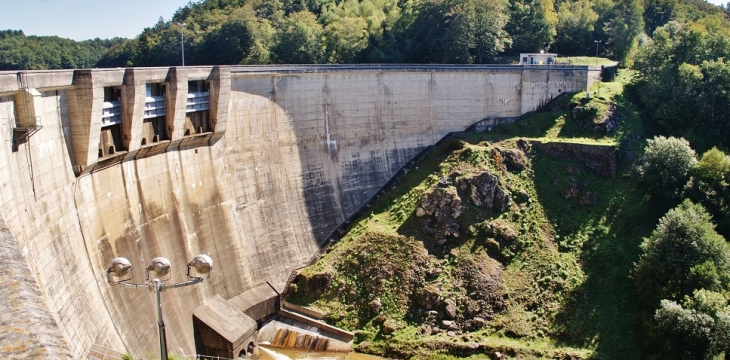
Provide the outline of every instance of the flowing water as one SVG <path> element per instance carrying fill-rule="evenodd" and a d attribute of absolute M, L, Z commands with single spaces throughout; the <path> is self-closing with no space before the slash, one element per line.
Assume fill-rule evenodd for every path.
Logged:
<path fill-rule="evenodd" d="M 259 355 L 258 360 L 381 360 L 386 358 L 376 356 L 356 353 L 352 352 L 348 353 L 308 351 L 292 349 L 274 348 L 258 345 Z"/>

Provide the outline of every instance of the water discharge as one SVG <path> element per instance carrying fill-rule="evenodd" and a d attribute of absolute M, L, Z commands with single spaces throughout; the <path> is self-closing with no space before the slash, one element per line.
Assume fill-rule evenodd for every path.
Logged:
<path fill-rule="evenodd" d="M 258 346 L 259 354 L 258 360 L 373 360 L 386 359 L 381 357 L 372 355 L 362 354 L 352 352 L 348 353 L 332 352 L 309 351 L 293 349 L 273 348 L 262 346 Z"/>

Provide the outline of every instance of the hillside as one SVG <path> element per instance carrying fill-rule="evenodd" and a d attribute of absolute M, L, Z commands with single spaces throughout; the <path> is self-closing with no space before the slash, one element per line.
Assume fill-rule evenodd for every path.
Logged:
<path fill-rule="evenodd" d="M 35 70 L 81 68 L 95 68 L 100 60 L 112 45 L 122 42 L 122 39 L 103 40 L 97 39 L 78 42 L 70 39 L 65 39 L 54 36 L 27 36 L 20 30 L 5 30 L 0 32 L 0 70 L 16 70 L 20 69 Z"/>
<path fill-rule="evenodd" d="M 643 131 L 636 107 L 623 96 L 623 85 L 630 81 L 630 73 L 622 72 L 617 82 L 602 84 L 601 94 L 586 102 L 581 94 L 559 100 L 552 111 L 540 112 L 488 133 L 455 135 L 414 166 L 387 195 L 383 197 L 314 265 L 303 270 L 292 286 L 291 301 L 325 310 L 328 322 L 357 332 L 358 350 L 400 358 L 437 358 L 483 354 L 548 358 L 641 358 L 643 336 L 640 331 L 641 306 L 634 300 L 636 289 L 630 275 L 639 255 L 642 238 L 649 235 L 662 211 L 650 206 L 647 191 L 632 174 L 631 167 L 643 145 Z M 582 108 L 597 108 L 590 123 L 601 125 L 606 118 L 616 123 L 616 130 L 607 132 L 590 125 L 591 133 L 578 125 L 568 109 L 582 104 Z M 564 149 L 596 144 L 599 153 L 586 152 L 569 160 L 542 144 L 553 142 Z M 601 176 L 600 151 L 619 154 L 618 176 Z"/>

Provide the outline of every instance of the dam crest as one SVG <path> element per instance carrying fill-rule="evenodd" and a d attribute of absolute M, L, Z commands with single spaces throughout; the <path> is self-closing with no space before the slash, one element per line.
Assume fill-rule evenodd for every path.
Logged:
<path fill-rule="evenodd" d="M 0 235 L 3 262 L 14 265 L 0 280 L 0 293 L 12 300 L 1 307 L 3 328 L 0 343 L 18 345 L 4 351 L 10 357 L 32 357 L 41 354 L 63 358 L 86 358 L 94 345 L 137 356 L 157 352 L 156 307 L 149 294 L 108 286 L 105 271 L 109 260 L 120 255 L 129 259 L 135 269 L 143 269 L 150 259 L 163 255 L 173 263 L 173 281 L 183 281 L 186 262 L 199 253 L 208 254 L 217 264 L 210 278 L 200 285 L 165 294 L 162 300 L 169 350 L 194 355 L 193 310 L 207 301 L 229 300 L 264 284 L 280 294 L 292 270 L 307 263 L 335 229 L 354 213 L 415 156 L 451 132 L 462 131 L 479 122 L 488 126 L 535 111 L 561 93 L 585 91 L 599 75 L 597 69 L 584 66 L 430 65 L 313 65 L 309 66 L 227 66 L 0 72 Z"/>

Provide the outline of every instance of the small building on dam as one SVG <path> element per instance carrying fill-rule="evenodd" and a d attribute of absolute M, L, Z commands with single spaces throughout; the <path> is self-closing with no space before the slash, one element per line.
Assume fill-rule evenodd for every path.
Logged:
<path fill-rule="evenodd" d="M 313 65 L 309 66 L 227 66 L 0 72 L 0 259 L 5 266 L 0 277 L 0 293 L 6 300 L 0 306 L 2 358 L 86 358 L 94 348 L 101 347 L 138 357 L 158 352 L 155 294 L 108 285 L 106 270 L 111 258 L 122 256 L 131 261 L 133 281 L 144 282 L 146 263 L 161 255 L 171 261 L 170 282 L 184 281 L 188 262 L 198 253 L 208 254 L 215 263 L 211 276 L 200 284 L 165 292 L 161 298 L 169 352 L 196 354 L 194 311 L 204 304 L 228 301 L 259 286 L 281 294 L 292 271 L 308 263 L 337 227 L 361 208 L 402 167 L 416 155 L 451 132 L 462 131 L 482 120 L 491 125 L 536 110 L 563 92 L 585 91 L 599 73 L 585 66 L 427 65 Z"/>

